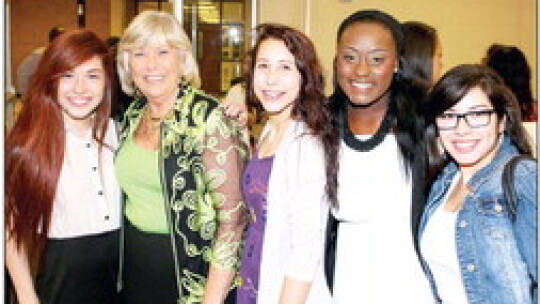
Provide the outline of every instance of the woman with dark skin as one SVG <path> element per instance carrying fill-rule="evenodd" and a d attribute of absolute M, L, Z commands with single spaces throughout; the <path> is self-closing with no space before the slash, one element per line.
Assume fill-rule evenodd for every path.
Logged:
<path fill-rule="evenodd" d="M 409 79 L 405 78 L 402 65 L 403 35 L 399 22 L 384 12 L 373 10 L 364 10 L 352 14 L 343 21 L 338 29 L 335 65 L 335 90 L 331 98 L 334 114 L 336 130 L 341 137 L 341 144 L 337 146 L 338 164 L 330 169 L 329 188 L 336 190 L 330 198 L 333 203 L 332 217 L 337 220 L 337 244 L 334 272 L 326 273 L 333 282 L 334 303 L 350 303 L 351 299 L 359 303 L 433 303 L 428 282 L 423 273 L 415 249 L 414 237 L 423 200 L 425 154 L 420 136 L 423 125 L 421 117 L 416 112 L 417 104 L 422 97 L 422 91 L 414 87 Z"/>

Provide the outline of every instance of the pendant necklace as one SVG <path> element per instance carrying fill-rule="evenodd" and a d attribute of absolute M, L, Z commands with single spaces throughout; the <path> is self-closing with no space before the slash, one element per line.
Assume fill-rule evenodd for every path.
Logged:
<path fill-rule="evenodd" d="M 153 117 L 150 115 L 150 111 L 148 105 L 145 110 L 144 117 L 147 123 L 147 128 L 150 132 L 152 134 L 156 133 L 160 128 L 161 124 L 168 115 L 173 111 L 174 107 L 174 106 L 169 110 L 168 110 L 166 114 L 161 117 Z"/>

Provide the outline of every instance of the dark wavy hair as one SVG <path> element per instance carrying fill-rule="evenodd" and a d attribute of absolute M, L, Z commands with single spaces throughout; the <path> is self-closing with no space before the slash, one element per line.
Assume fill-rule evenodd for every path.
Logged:
<path fill-rule="evenodd" d="M 299 31 L 284 25 L 267 23 L 257 26 L 256 30 L 257 40 L 252 50 L 248 55 L 245 74 L 246 78 L 246 92 L 248 104 L 262 111 L 262 106 L 255 96 L 253 84 L 255 61 L 261 44 L 268 39 L 274 39 L 282 41 L 294 57 L 296 66 L 301 74 L 300 92 L 292 107 L 291 115 L 304 121 L 315 136 L 319 137 L 322 143 L 325 155 L 327 175 L 326 194 L 330 201 L 336 201 L 336 188 L 328 177 L 331 165 L 336 157 L 335 147 L 338 143 L 338 137 L 334 134 L 331 122 L 331 114 L 328 105 L 328 101 L 324 94 L 324 80 L 321 65 L 317 57 L 314 45 L 309 38 Z"/>
<path fill-rule="evenodd" d="M 428 177 L 431 182 L 450 159 L 450 156 L 445 153 L 441 154 L 437 148 L 438 135 L 435 121 L 436 117 L 455 105 L 473 88 L 480 88 L 488 97 L 499 119 L 506 117 L 506 124 L 504 132 L 521 153 L 531 155 L 532 149 L 528 140 L 526 132 L 521 123 L 521 115 L 517 101 L 513 93 L 506 87 L 502 78 L 495 72 L 486 66 L 475 64 L 465 64 L 454 67 L 450 70 L 437 82 L 428 96 L 428 101 L 424 108 L 427 126 L 425 131 L 429 149 L 429 160 Z"/>
<path fill-rule="evenodd" d="M 30 82 L 28 93 L 24 101 L 24 105 L 13 128 L 8 135 L 5 146 L 5 199 L 6 232 L 14 240 L 19 248 L 23 247 L 27 251 L 34 270 L 46 242 L 57 185 L 64 158 L 65 134 L 62 111 L 57 101 L 58 84 L 62 75 L 95 56 L 101 59 L 105 73 L 105 92 L 103 100 L 96 110 L 92 134 L 93 138 L 103 147 L 103 140 L 108 124 L 111 106 L 112 60 L 106 44 L 92 32 L 87 30 L 76 30 L 66 32 L 56 38 L 45 51 Z"/>
<path fill-rule="evenodd" d="M 496 44 L 492 44 L 487 52 L 487 56 L 484 63 L 499 74 L 508 88 L 514 93 L 519 103 L 523 120 L 528 121 L 536 121 L 537 117 L 536 108 L 534 105 L 535 101 L 531 89 L 531 71 L 526 58 L 522 51 L 518 48 L 514 46 L 507 46 Z"/>
<path fill-rule="evenodd" d="M 361 10 L 352 14 L 342 21 L 337 32 L 338 44 L 345 30 L 358 23 L 375 23 L 381 25 L 391 33 L 399 59 L 399 67 L 393 78 L 390 88 L 390 103 L 395 103 L 396 113 L 396 119 L 393 127 L 406 172 L 411 172 L 413 180 L 413 201 L 419 202 L 423 200 L 424 190 L 423 186 L 426 155 L 422 138 L 424 123 L 423 117 L 419 113 L 419 106 L 426 95 L 424 90 L 414 85 L 409 77 L 410 73 L 406 71 L 407 67 L 403 63 L 404 37 L 401 24 L 392 16 L 379 10 Z M 336 133 L 338 123 L 336 119 L 346 105 L 339 102 L 332 102 L 331 107 L 334 119 L 333 123 Z M 339 86 L 338 82 L 334 80 L 334 95 L 343 90 Z M 337 167 L 332 178 L 337 178 Z M 336 62 L 334 59 L 334 71 Z"/>
<path fill-rule="evenodd" d="M 415 21 L 409 21 L 402 24 L 404 39 L 403 63 L 406 67 L 402 71 L 409 73 L 408 77 L 412 79 L 416 84 L 422 87 L 427 91 L 433 85 L 433 61 L 438 40 L 437 31 L 432 27 L 424 23 Z"/>

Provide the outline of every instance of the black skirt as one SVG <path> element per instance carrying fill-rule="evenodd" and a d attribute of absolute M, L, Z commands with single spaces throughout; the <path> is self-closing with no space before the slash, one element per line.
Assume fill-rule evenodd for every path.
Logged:
<path fill-rule="evenodd" d="M 125 227 L 125 241 L 123 273 L 123 286 L 121 294 L 124 304 L 176 304 L 178 297 L 175 275 L 175 267 L 172 252 L 170 236 L 167 234 L 150 233 L 142 231 L 133 226 L 127 219 L 124 219 Z"/>
<path fill-rule="evenodd" d="M 119 304 L 119 298 L 116 287 L 119 251 L 119 230 L 88 236 L 65 239 L 48 239 L 41 266 L 36 279 L 36 291 L 42 304 Z"/>
<path fill-rule="evenodd" d="M 124 219 L 125 227 L 125 244 L 123 274 L 123 286 L 121 294 L 123 304 L 176 304 L 178 300 L 178 292 L 176 284 L 175 267 L 172 253 L 171 240 L 169 234 L 164 234 L 150 233 L 139 230 L 130 223 L 128 219 Z M 236 303 L 236 292 L 232 289 L 225 300 L 225 304 L 232 304 Z M 185 290 L 182 292 L 189 292 Z"/>

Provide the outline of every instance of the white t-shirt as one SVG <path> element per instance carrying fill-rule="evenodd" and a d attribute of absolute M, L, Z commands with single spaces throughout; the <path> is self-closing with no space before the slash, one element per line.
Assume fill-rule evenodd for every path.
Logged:
<path fill-rule="evenodd" d="M 458 212 L 445 211 L 443 202 L 434 212 L 427 223 L 424 232 L 420 241 L 420 249 L 431 271 L 437 286 L 437 290 L 444 304 L 464 304 L 468 303 L 465 291 L 462 282 L 459 264 L 457 255 L 455 231 L 456 233 L 456 221 Z M 444 199 L 445 203 L 448 199 L 449 195 L 460 177 L 460 174 L 456 174 L 451 186 Z"/>
<path fill-rule="evenodd" d="M 411 227 L 411 199 L 412 189 L 411 180 L 405 173 L 395 135 L 389 134 L 379 146 L 368 152 L 357 152 L 342 143 L 339 173 L 339 209 L 335 216 L 343 221 L 339 226 L 334 287 L 334 303 L 413 303 L 417 304 L 430 303 L 434 301 L 429 285 L 414 249 Z"/>

